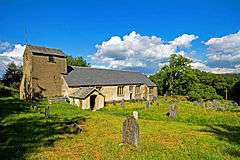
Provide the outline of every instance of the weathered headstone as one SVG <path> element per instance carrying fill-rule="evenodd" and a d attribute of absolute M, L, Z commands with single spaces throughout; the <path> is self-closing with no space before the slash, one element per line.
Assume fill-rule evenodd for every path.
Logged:
<path fill-rule="evenodd" d="M 114 99 L 112 102 L 114 106 L 116 105 L 116 101 Z"/>
<path fill-rule="evenodd" d="M 129 144 L 135 147 L 138 147 L 139 141 L 139 126 L 136 119 L 132 116 L 128 117 L 123 123 L 122 136 L 122 143 L 127 144 Z"/>
<path fill-rule="evenodd" d="M 164 99 L 166 102 L 167 99 L 167 95 L 168 97 L 167 93 L 167 91 L 164 95 Z"/>
<path fill-rule="evenodd" d="M 148 101 L 146 103 L 146 109 L 149 110 L 151 105 L 151 103 L 152 102 Z"/>
<path fill-rule="evenodd" d="M 64 128 L 65 132 L 70 133 L 79 133 L 83 130 L 82 129 L 80 125 L 76 123 L 72 123 L 72 124 L 64 126 L 66 127 Z"/>
<path fill-rule="evenodd" d="M 194 105 L 197 106 L 198 106 L 198 102 L 197 101 L 193 101 Z"/>
<path fill-rule="evenodd" d="M 157 96 L 153 96 L 152 100 L 154 103 L 157 99 Z"/>
<path fill-rule="evenodd" d="M 133 116 L 137 121 L 138 119 L 138 112 L 137 111 L 133 111 Z"/>
<path fill-rule="evenodd" d="M 238 103 L 234 101 L 233 104 L 236 108 L 238 105 Z"/>
<path fill-rule="evenodd" d="M 204 105 L 203 101 L 200 101 L 199 104 L 199 106 L 203 107 Z"/>
<path fill-rule="evenodd" d="M 168 113 L 167 114 L 170 118 L 174 118 L 174 120 L 177 116 L 177 108 L 176 103 L 175 103 L 171 105 Z"/>
<path fill-rule="evenodd" d="M 50 111 L 49 106 L 46 106 L 45 109 L 45 118 L 49 118 L 50 115 Z"/>
<path fill-rule="evenodd" d="M 123 107 L 124 107 L 124 99 L 122 99 L 120 103 L 120 106 Z"/>
<path fill-rule="evenodd" d="M 155 100 L 157 101 L 157 106 L 160 106 L 160 99 Z"/>
<path fill-rule="evenodd" d="M 34 105 L 36 106 L 33 106 L 33 110 L 37 112 L 38 110 L 38 106 Z"/>

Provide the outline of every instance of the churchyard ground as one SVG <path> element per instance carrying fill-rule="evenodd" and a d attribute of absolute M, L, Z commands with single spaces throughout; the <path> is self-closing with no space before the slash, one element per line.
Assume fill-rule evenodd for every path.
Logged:
<path fill-rule="evenodd" d="M 240 159 L 240 112 L 234 111 L 223 111 L 209 110 L 205 108 L 188 101 L 182 100 L 178 100 L 177 119 L 170 118 L 165 114 L 169 111 L 169 107 L 173 102 L 170 98 L 166 100 L 159 96 L 160 102 L 159 106 L 156 101 L 148 110 L 145 102 L 125 102 L 122 108 L 118 102 L 115 107 L 113 104 L 107 104 L 105 108 L 97 111 L 82 110 L 67 103 L 57 103 L 49 104 L 45 101 L 35 104 L 30 104 L 13 97 L 0 98 L 0 155 L 1 159 L 172 159 Z M 137 148 L 121 144 L 122 136 L 122 122 L 134 111 L 138 111 L 138 120 L 140 131 L 140 138 L 139 147 Z M 66 128 L 66 125 L 75 122 L 79 122 L 83 132 L 77 133 Z M 47 105 L 50 107 L 50 117 L 45 119 L 44 110 Z M 32 105 L 37 105 L 40 109 L 33 109 Z"/>

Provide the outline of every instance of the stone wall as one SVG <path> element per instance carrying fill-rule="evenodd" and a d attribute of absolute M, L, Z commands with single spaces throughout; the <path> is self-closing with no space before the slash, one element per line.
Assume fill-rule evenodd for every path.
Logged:
<path fill-rule="evenodd" d="M 66 58 L 62 56 L 54 56 L 55 58 L 55 62 L 49 62 L 49 55 L 39 54 L 36 55 L 31 52 L 27 46 L 26 48 L 23 57 L 23 75 L 22 80 L 20 86 L 20 98 L 25 100 L 26 96 L 25 90 L 26 86 L 25 85 L 26 81 L 29 83 L 33 97 L 37 95 L 40 95 L 44 97 L 49 97 L 62 96 L 62 89 L 63 83 L 62 74 L 66 72 Z"/>
<path fill-rule="evenodd" d="M 70 104 L 71 104 L 81 107 L 83 109 L 90 109 L 90 96 L 95 95 L 97 96 L 95 100 L 95 105 L 94 109 L 96 110 L 104 107 L 104 96 L 103 96 L 96 91 L 93 92 L 93 93 L 84 99 L 74 98 L 70 97 L 69 100 L 70 100 Z"/>
<path fill-rule="evenodd" d="M 26 48 L 23 55 L 23 75 L 20 85 L 20 99 L 24 99 L 26 98 L 25 95 L 26 97 L 25 91 L 25 87 L 26 83 L 30 83 L 29 84 L 30 89 L 32 89 L 32 80 L 31 76 L 32 70 L 32 55 L 28 48 L 26 46 Z"/>
<path fill-rule="evenodd" d="M 44 55 L 33 55 L 32 58 L 32 80 L 33 92 L 42 92 L 43 96 L 45 97 L 49 97 L 62 96 L 62 88 L 63 84 L 62 75 L 65 71 L 66 65 L 66 58 L 60 57 L 55 57 L 55 62 L 49 62 L 48 56 Z"/>
<path fill-rule="evenodd" d="M 153 87 L 153 91 L 152 94 L 149 94 L 149 87 L 148 87 L 145 85 L 140 85 L 139 88 L 140 86 L 139 94 L 136 93 L 136 85 L 125 85 L 123 89 L 123 93 L 125 94 L 119 96 L 117 93 L 118 86 L 101 86 L 101 89 L 99 90 L 105 97 L 105 102 L 112 102 L 113 100 L 117 101 L 121 101 L 122 99 L 127 100 L 131 100 L 130 98 L 130 94 L 132 94 L 132 99 L 141 100 L 143 99 L 150 100 L 154 97 L 152 96 L 157 96 L 157 87 Z M 66 85 L 64 86 L 66 93 L 66 97 L 71 94 L 75 92 L 80 88 L 78 87 L 72 87 L 68 88 Z M 130 86 L 132 87 L 132 91 L 130 91 Z M 98 87 L 100 87 L 99 85 Z"/>
<path fill-rule="evenodd" d="M 77 92 L 80 87 L 68 87 L 68 86 L 64 78 L 62 77 L 63 82 L 62 87 L 62 95 L 65 97 L 69 97 L 70 94 L 71 96 L 71 94 L 76 92 L 76 90 Z"/>

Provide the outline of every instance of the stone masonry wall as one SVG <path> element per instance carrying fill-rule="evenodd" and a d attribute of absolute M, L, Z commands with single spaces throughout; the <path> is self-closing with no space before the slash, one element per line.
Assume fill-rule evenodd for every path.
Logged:
<path fill-rule="evenodd" d="M 26 82 L 24 81 L 26 81 L 31 84 L 32 83 L 31 80 L 32 64 L 32 55 L 28 48 L 26 48 L 23 55 L 23 75 L 20 86 L 20 99 L 25 99 L 25 86 L 24 86 Z"/>
<path fill-rule="evenodd" d="M 42 55 L 33 55 L 32 58 L 32 83 L 34 92 L 37 92 L 42 91 L 45 97 L 49 97 L 62 96 L 62 88 L 63 84 L 62 75 L 65 71 L 66 65 L 66 59 L 62 57 L 55 57 L 55 62 L 49 62 L 48 56 Z"/>

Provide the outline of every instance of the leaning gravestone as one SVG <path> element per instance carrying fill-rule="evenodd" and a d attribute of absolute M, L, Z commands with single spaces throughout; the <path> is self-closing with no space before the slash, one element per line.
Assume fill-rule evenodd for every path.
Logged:
<path fill-rule="evenodd" d="M 167 114 L 170 118 L 174 118 L 174 120 L 177 116 L 177 107 L 175 103 L 171 105 L 168 113 Z"/>
<path fill-rule="evenodd" d="M 136 119 L 132 116 L 128 117 L 123 123 L 122 136 L 122 143 L 131 145 L 135 147 L 138 147 L 139 141 L 139 126 Z"/>
<path fill-rule="evenodd" d="M 45 118 L 49 118 L 50 115 L 50 111 L 49 106 L 46 106 L 45 109 Z"/>
<path fill-rule="evenodd" d="M 123 107 L 124 107 L 124 100 L 122 99 L 120 103 L 120 106 Z"/>

